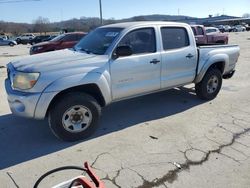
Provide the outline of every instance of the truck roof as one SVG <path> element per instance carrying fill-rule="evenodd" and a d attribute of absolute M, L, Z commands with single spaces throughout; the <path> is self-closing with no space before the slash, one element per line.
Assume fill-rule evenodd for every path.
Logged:
<path fill-rule="evenodd" d="M 117 27 L 120 28 L 127 28 L 139 26 L 144 26 L 161 25 L 175 25 L 182 26 L 186 26 L 189 24 L 176 22 L 160 21 L 138 21 L 136 22 L 128 22 L 118 23 L 102 26 L 101 28 Z"/>
<path fill-rule="evenodd" d="M 193 24 L 189 26 L 193 27 L 204 27 L 204 25 L 203 25 L 202 25 Z"/>

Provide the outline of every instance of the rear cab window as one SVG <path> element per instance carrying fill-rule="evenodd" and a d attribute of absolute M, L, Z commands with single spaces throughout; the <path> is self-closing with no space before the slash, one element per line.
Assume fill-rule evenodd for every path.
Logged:
<path fill-rule="evenodd" d="M 191 27 L 192 30 L 195 37 L 197 35 L 196 28 L 195 27 Z"/>
<path fill-rule="evenodd" d="M 202 27 L 198 26 L 197 29 L 197 35 L 204 35 L 204 31 Z"/>
<path fill-rule="evenodd" d="M 164 50 L 168 50 L 177 49 L 189 46 L 190 44 L 189 37 L 186 28 L 182 27 L 162 27 L 161 30 L 162 39 L 163 47 Z"/>

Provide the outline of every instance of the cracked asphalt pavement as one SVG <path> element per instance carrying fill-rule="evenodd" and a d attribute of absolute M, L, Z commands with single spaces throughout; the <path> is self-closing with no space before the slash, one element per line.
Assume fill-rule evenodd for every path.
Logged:
<path fill-rule="evenodd" d="M 250 84 L 250 51 L 250 32 L 243 33 L 230 33 L 230 44 L 240 44 L 241 52 L 236 73 L 232 79 L 224 80 L 221 92 L 215 100 L 207 102 L 199 100 L 194 93 L 193 85 L 116 103 L 106 107 L 103 111 L 99 130 L 90 138 L 84 141 L 73 143 L 65 143 L 58 140 L 51 134 L 46 121 L 38 121 L 16 117 L 10 114 L 4 89 L 5 69 L 0 67 L 0 180 L 2 188 L 16 187 L 25 188 L 32 187 L 37 179 L 46 172 L 55 168 L 68 165 L 82 166 L 84 161 L 88 161 L 92 167 L 108 188 L 138 188 L 169 187 L 180 188 L 184 187 L 223 188 L 248 188 L 250 184 Z M 41 187 L 47 187 L 80 174 L 71 170 L 70 172 L 62 172 L 49 177 L 44 181 Z M 24 46 L 9 48 L 9 54 L 16 56 L 28 53 L 28 48 Z M 0 54 L 0 65 L 4 66 L 10 57 L 4 57 Z"/>

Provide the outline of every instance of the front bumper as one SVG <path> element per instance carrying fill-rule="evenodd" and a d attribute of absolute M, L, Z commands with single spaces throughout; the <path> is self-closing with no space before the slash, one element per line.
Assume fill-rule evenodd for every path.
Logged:
<path fill-rule="evenodd" d="M 223 79 L 228 79 L 232 78 L 235 72 L 235 70 L 231 71 L 231 72 L 224 75 L 223 74 Z"/>
<path fill-rule="evenodd" d="M 13 114 L 24 117 L 30 118 L 34 118 L 35 111 L 37 103 L 41 95 L 41 93 L 31 93 L 16 91 L 12 89 L 10 80 L 6 78 L 5 83 L 5 87 L 7 94 L 8 101 L 10 109 L 11 110 Z"/>

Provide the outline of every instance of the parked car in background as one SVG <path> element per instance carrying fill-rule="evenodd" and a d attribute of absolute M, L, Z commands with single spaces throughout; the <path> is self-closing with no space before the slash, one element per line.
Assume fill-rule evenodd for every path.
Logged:
<path fill-rule="evenodd" d="M 41 36 L 37 36 L 30 40 L 29 43 L 32 45 L 42 42 L 51 37 L 49 36 L 51 35 L 39 35 Z"/>
<path fill-rule="evenodd" d="M 12 46 L 17 45 L 16 41 L 8 39 L 0 38 L 0 46 L 9 46 L 7 45 Z"/>
<path fill-rule="evenodd" d="M 73 32 L 71 33 L 67 33 L 60 35 L 49 41 L 40 43 L 37 44 L 32 46 L 30 49 L 30 55 L 35 54 L 52 51 L 59 50 L 67 48 L 71 48 L 78 42 L 87 34 L 83 32 Z"/>
<path fill-rule="evenodd" d="M 245 27 L 241 25 L 236 25 L 233 27 L 233 31 L 236 32 L 242 32 L 246 31 L 246 27 Z"/>
<path fill-rule="evenodd" d="M 231 32 L 232 31 L 232 27 L 228 25 L 225 25 L 224 27 L 224 31 L 227 32 Z"/>
<path fill-rule="evenodd" d="M 221 32 L 225 32 L 225 28 L 224 25 L 220 25 L 216 26 Z"/>
<path fill-rule="evenodd" d="M 35 35 L 31 34 L 24 34 L 16 38 L 17 45 L 18 44 L 28 44 L 34 37 L 35 39 Z"/>
<path fill-rule="evenodd" d="M 195 36 L 196 41 L 197 45 L 212 44 L 228 44 L 228 34 L 222 33 L 213 33 L 207 34 L 205 27 L 202 25 L 191 25 L 191 27 Z"/>
<path fill-rule="evenodd" d="M 246 31 L 250 31 L 250 26 L 248 25 L 246 26 L 244 27 L 246 27 Z"/>
<path fill-rule="evenodd" d="M 0 39 L 1 38 L 5 40 L 8 40 L 10 38 L 8 36 L 4 35 L 0 35 Z"/>
<path fill-rule="evenodd" d="M 209 34 L 217 33 L 221 33 L 219 29 L 215 27 L 205 27 L 206 33 Z"/>

